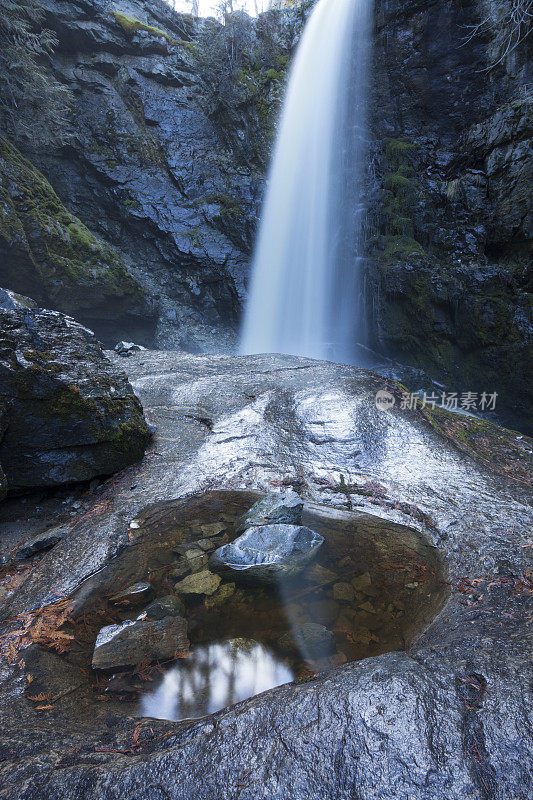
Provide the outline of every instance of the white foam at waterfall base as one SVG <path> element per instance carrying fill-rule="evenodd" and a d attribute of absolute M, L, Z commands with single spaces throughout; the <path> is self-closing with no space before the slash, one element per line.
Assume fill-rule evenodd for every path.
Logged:
<path fill-rule="evenodd" d="M 360 264 L 362 219 L 364 211 L 362 184 L 366 154 L 366 103 L 372 0 L 320 0 L 308 20 L 292 68 L 271 167 L 253 265 L 251 281 L 241 336 L 241 353 L 279 352 L 331 360 L 354 362 L 357 342 L 362 331 Z"/>

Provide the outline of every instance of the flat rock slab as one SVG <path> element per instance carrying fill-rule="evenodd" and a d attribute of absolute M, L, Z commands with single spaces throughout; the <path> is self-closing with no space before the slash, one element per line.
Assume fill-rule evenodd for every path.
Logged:
<path fill-rule="evenodd" d="M 284 578 L 289 578 L 301 572 L 316 555 L 324 540 L 322 536 L 304 526 L 281 524 L 271 524 L 251 528 L 231 543 L 223 546 L 215 551 L 210 558 L 210 566 L 217 572 L 237 578 L 267 583 L 275 583 Z"/>
<path fill-rule="evenodd" d="M 27 575 L 2 609 L 6 620 L 44 604 L 60 589 L 80 608 L 91 590 L 99 596 L 117 591 L 105 583 L 114 563 L 129 556 L 128 585 L 147 576 L 142 550 L 146 532 L 127 524 L 171 499 L 186 504 L 192 496 L 219 503 L 218 532 L 232 527 L 224 518 L 224 492 L 244 491 L 248 508 L 281 479 L 305 488 L 307 509 L 377 530 L 382 520 L 421 532 L 447 561 L 450 597 L 444 608 L 406 652 L 389 653 L 345 665 L 307 681 L 282 686 L 198 721 L 141 720 L 138 748 L 131 752 L 138 719 L 81 693 L 79 669 L 70 669 L 67 659 L 41 650 L 38 656 L 49 664 L 42 690 L 60 696 L 53 709 L 36 712 L 25 696 L 27 681 L 18 663 L 2 662 L 1 799 L 10 800 L 114 800 L 137 797 L 174 800 L 286 800 L 504 800 L 530 800 L 533 715 L 530 653 L 524 645 L 530 597 L 523 579 L 530 566 L 531 490 L 516 474 L 517 466 L 529 470 L 531 439 L 471 418 L 459 417 L 461 435 L 456 437 L 419 409 L 401 408 L 401 387 L 364 369 L 280 355 L 234 357 L 155 352 L 110 357 L 125 368 L 158 435 L 144 461 L 103 485 L 88 498 L 88 510 L 65 526 L 65 535 Z M 363 563 L 351 586 L 366 594 L 377 586 Z M 398 401 L 388 413 L 376 409 L 375 396 L 381 388 L 394 393 Z M 318 621 L 331 630 L 343 606 L 330 601 Z M 375 614 L 367 613 L 360 637 L 370 637 Z M 29 649 L 23 652 L 27 673 L 38 676 Z M 211 430 L 195 421 L 198 408 L 213 421 Z M 442 411 L 439 421 L 454 422 L 458 417 Z M 317 428 L 324 441 L 316 444 Z"/>
<path fill-rule="evenodd" d="M 187 637 L 187 622 L 182 617 L 167 617 L 157 620 L 129 620 L 121 624 L 108 626 L 101 629 L 96 641 L 92 662 L 92 668 L 105 670 L 131 666 L 147 660 L 151 662 L 176 658 L 188 650 L 189 644 Z"/>

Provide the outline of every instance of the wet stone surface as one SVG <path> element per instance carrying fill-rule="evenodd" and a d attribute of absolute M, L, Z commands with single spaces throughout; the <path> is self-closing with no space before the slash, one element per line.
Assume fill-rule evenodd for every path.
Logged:
<path fill-rule="evenodd" d="M 268 524 L 248 529 L 230 544 L 225 545 L 215 551 L 210 558 L 210 565 L 213 570 L 228 577 L 247 582 L 276 583 L 291 578 L 303 570 L 310 561 L 314 559 L 323 543 L 323 537 L 306 527 L 287 524 Z"/>
<path fill-rule="evenodd" d="M 187 622 L 182 618 L 168 616 L 158 620 L 147 619 L 143 620 L 129 620 L 117 625 L 106 626 L 99 631 L 92 660 L 92 668 L 105 670 L 131 666 L 145 662 L 173 660 L 188 649 L 187 631 Z"/>
<path fill-rule="evenodd" d="M 338 800 L 397 798 L 413 800 L 529 800 L 531 784 L 531 665 L 526 642 L 531 593 L 530 488 L 527 482 L 531 445 L 527 437 L 484 423 L 475 442 L 469 434 L 479 427 L 466 417 L 446 429 L 417 410 L 401 409 L 399 387 L 363 369 L 280 356 L 218 357 L 152 352 L 119 358 L 158 433 L 143 462 L 91 491 L 77 514 L 63 523 L 51 514 L 45 528 L 60 524 L 63 537 L 47 554 L 34 556 L 31 571 L 6 577 L 0 643 L 15 647 L 16 659 L 4 658 L 0 672 L 1 733 L 0 796 L 4 800 L 120 800 L 141 795 L 160 800 Z M 189 657 L 167 665 L 113 670 L 113 683 L 88 671 L 98 630 L 143 613 L 109 604 L 109 597 L 138 581 L 150 580 L 159 599 L 174 593 L 174 583 L 193 573 L 189 567 L 176 579 L 170 574 L 201 539 L 217 540 L 215 549 L 233 538 L 235 520 L 272 487 L 291 485 L 306 498 L 302 522 L 327 540 L 309 571 L 308 620 L 301 618 L 302 597 L 283 598 L 283 608 L 294 608 L 296 629 L 310 622 L 335 633 L 334 664 L 342 663 L 338 621 L 358 635 L 357 660 L 322 670 L 305 665 L 305 675 L 228 708 L 240 695 L 223 693 L 223 709 L 212 717 L 174 722 L 190 709 L 169 709 L 174 720 L 143 718 L 142 700 L 158 691 L 166 675 L 189 661 Z M 202 648 L 229 647 L 219 636 L 246 638 L 242 620 L 248 607 L 269 608 L 265 586 L 251 599 L 223 580 L 214 595 L 184 596 L 192 659 L 208 659 Z M 433 563 L 445 560 L 448 571 L 442 600 L 427 597 Z M 390 625 L 380 627 L 382 614 L 370 612 L 385 603 L 385 613 L 400 619 L 405 643 L 385 641 Z M 348 616 L 354 605 L 333 599 L 334 583 L 351 583 L 358 603 L 356 625 Z M 243 613 L 234 632 L 209 628 L 214 618 L 231 621 L 230 604 L 238 602 Z M 399 401 L 388 414 L 376 409 L 375 394 L 386 387 Z M 288 657 L 261 640 L 259 632 L 249 636 L 270 654 L 275 666 Z M 73 618 L 58 631 L 75 639 L 56 639 L 51 621 L 60 624 L 67 605 Z M 229 599 L 214 612 L 206 607 L 224 589 Z M 42 636 L 40 645 L 25 646 L 32 630 Z M 199 421 L 207 416 L 213 421 L 210 429 Z M 285 619 L 283 634 L 295 629 Z M 26 531 L 24 513 L 17 524 Z"/>

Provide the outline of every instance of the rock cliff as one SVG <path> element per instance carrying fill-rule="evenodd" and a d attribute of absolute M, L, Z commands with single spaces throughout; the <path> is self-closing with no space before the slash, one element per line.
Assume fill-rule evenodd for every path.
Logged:
<path fill-rule="evenodd" d="M 312 3 L 251 19 L 244 14 L 233 14 L 226 25 L 177 14 L 163 1 L 43 0 L 47 24 L 60 40 L 51 63 L 56 79 L 71 90 L 72 112 L 60 122 L 60 142 L 42 136 L 15 143 L 50 182 L 64 206 L 104 244 L 150 297 L 148 306 L 127 293 L 117 301 L 125 310 L 119 325 L 94 309 L 92 323 L 105 342 L 119 337 L 196 352 L 232 351 L 235 342 L 275 123 L 291 57 Z M 531 137 L 531 102 L 527 93 L 527 40 L 500 59 L 498 26 L 503 27 L 507 0 L 407 0 L 377 0 L 372 91 L 365 278 L 368 346 L 421 370 L 453 390 L 498 392 L 500 411 L 508 424 L 523 425 L 530 411 L 529 390 L 521 376 L 531 374 L 528 166 Z M 18 252 L 13 248 L 5 255 L 8 270 Z M 55 307 L 73 312 L 58 295 Z"/>

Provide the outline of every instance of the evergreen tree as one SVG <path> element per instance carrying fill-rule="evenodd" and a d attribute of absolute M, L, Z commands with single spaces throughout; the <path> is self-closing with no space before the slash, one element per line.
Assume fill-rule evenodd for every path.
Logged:
<path fill-rule="evenodd" d="M 50 65 L 50 56 L 57 44 L 57 40 L 53 32 L 42 27 L 44 13 L 37 0 L 0 0 L 0 123 L 2 130 L 15 138 L 24 137 L 28 138 L 44 133 L 47 137 L 60 135 L 54 132 L 61 127 L 55 124 L 65 114 L 68 107 L 70 96 L 66 87 L 61 86 L 53 76 Z"/>

